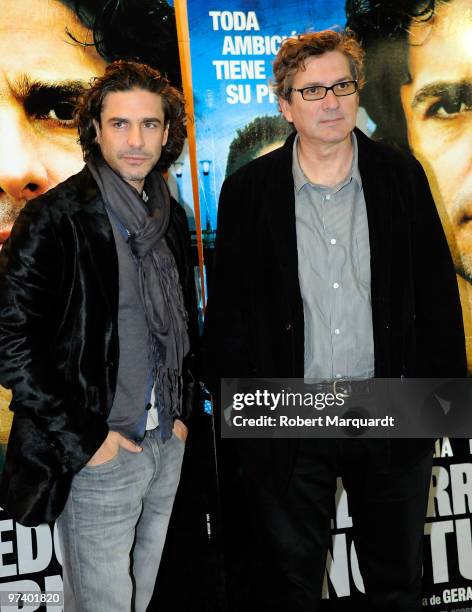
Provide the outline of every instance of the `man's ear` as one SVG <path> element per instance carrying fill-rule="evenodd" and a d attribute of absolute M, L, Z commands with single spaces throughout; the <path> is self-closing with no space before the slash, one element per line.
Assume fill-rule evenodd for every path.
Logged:
<path fill-rule="evenodd" d="M 279 107 L 286 120 L 290 123 L 294 122 L 293 121 L 291 110 L 291 106 L 290 102 L 281 97 L 280 96 L 278 100 L 279 106 Z"/>
<path fill-rule="evenodd" d="M 96 141 L 99 145 L 101 136 L 100 126 L 98 122 L 94 119 L 92 119 L 93 124 L 96 132 L 95 143 Z"/>
<path fill-rule="evenodd" d="M 167 144 L 169 132 L 170 122 L 169 120 L 165 126 L 165 128 L 163 134 L 162 143 L 162 147 L 163 147 Z"/>

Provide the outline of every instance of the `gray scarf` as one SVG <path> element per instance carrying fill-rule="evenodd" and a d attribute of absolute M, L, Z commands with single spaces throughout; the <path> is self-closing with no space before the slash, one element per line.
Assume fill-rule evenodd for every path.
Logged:
<path fill-rule="evenodd" d="M 126 232 L 128 237 L 127 241 L 137 263 L 141 295 L 150 335 L 154 378 L 156 385 L 157 404 L 162 439 L 166 440 L 171 436 L 173 420 L 182 413 L 182 360 L 189 350 L 189 340 L 187 332 L 187 315 L 175 260 L 165 240 L 170 217 L 170 197 L 166 182 L 159 170 L 153 169 L 146 178 L 145 188 L 148 198 L 149 212 L 138 192 L 111 169 L 99 154 L 87 160 L 87 165 L 99 188 L 107 208 Z"/>

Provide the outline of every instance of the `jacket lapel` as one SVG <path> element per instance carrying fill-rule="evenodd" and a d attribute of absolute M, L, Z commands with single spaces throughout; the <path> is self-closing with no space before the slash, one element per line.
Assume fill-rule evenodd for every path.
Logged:
<path fill-rule="evenodd" d="M 118 291 L 119 287 L 118 262 L 115 243 L 112 228 L 99 190 L 87 167 L 83 171 L 83 186 L 79 198 L 79 206 L 75 213 L 74 217 L 86 248 L 81 256 L 86 257 L 91 268 L 95 273 L 103 293 L 112 313 L 116 314 L 118 306 Z"/>
<path fill-rule="evenodd" d="M 391 179 L 388 175 L 386 164 L 381 162 L 383 157 L 377 150 L 377 145 L 356 128 L 359 156 L 359 169 L 361 176 L 366 206 L 369 230 L 371 274 L 371 294 L 373 333 L 375 357 L 375 376 L 388 375 L 388 355 L 389 317 L 390 288 L 392 246 L 392 192 L 389 186 Z"/>
<path fill-rule="evenodd" d="M 392 212 L 391 191 L 388 187 L 389 179 L 385 170 L 385 164 L 379 160 L 379 155 L 376 149 L 376 144 L 366 137 L 360 130 L 356 129 L 355 133 L 357 138 L 359 155 L 359 170 L 361 175 L 368 220 L 370 247 L 371 277 L 371 290 L 372 302 L 385 302 L 389 297 L 390 276 L 391 268 L 392 230 Z"/>
<path fill-rule="evenodd" d="M 298 262 L 294 186 L 292 171 L 292 153 L 295 134 L 292 134 L 287 140 L 283 147 L 277 151 L 274 160 L 273 172 L 269 179 L 269 183 L 264 204 L 265 208 L 264 212 L 273 237 L 275 248 L 275 254 L 279 262 L 281 274 L 281 278 L 289 296 L 301 299 L 298 277 Z"/>

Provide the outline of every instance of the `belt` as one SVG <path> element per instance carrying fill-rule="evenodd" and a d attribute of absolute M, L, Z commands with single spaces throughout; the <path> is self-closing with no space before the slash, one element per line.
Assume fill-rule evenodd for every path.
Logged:
<path fill-rule="evenodd" d="M 310 389 L 310 391 L 325 393 L 331 393 L 335 395 L 339 394 L 345 397 L 349 397 L 355 394 L 368 394 L 372 392 L 374 388 L 374 383 L 375 379 L 356 380 L 344 379 L 341 378 L 329 381 L 322 381 L 315 383 L 305 383 Z"/>

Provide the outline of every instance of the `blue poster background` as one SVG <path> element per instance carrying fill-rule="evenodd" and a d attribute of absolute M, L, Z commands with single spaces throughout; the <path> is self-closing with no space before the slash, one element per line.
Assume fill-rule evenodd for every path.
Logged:
<path fill-rule="evenodd" d="M 269 3 L 258 0 L 228 0 L 217 5 L 199 0 L 188 0 L 188 11 L 197 143 L 198 168 L 202 227 L 207 244 L 211 243 L 216 226 L 217 202 L 220 189 L 225 176 L 229 147 L 237 132 L 258 116 L 278 115 L 275 99 L 269 92 L 268 82 L 272 74 L 271 62 L 280 45 L 281 39 L 311 29 L 322 29 L 335 26 L 343 26 L 345 20 L 343 1 L 337 0 L 326 2 L 310 2 L 303 0 L 289 0 L 283 4 L 278 4 L 276 9 Z M 229 65 L 228 62 L 247 62 L 243 65 L 237 64 Z M 260 48 L 261 41 L 255 37 L 265 37 Z"/>

